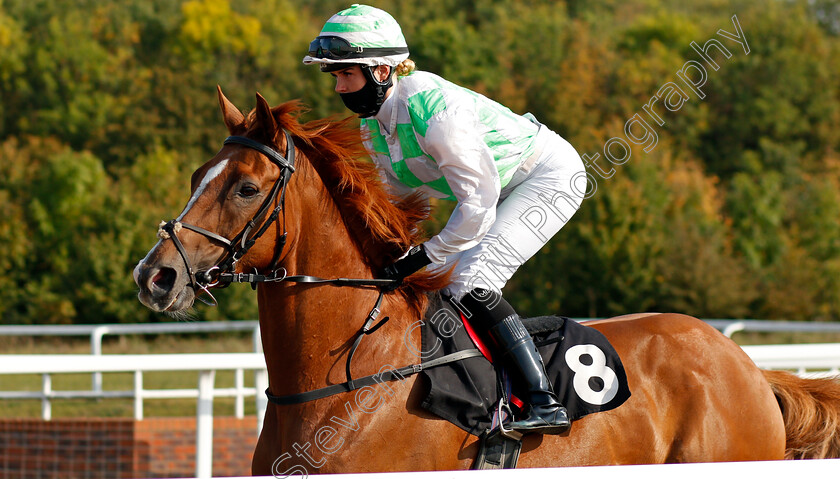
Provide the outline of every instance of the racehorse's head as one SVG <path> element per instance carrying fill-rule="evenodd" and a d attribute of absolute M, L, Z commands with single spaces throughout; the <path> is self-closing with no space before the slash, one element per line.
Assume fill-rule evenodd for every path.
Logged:
<path fill-rule="evenodd" d="M 139 300 L 153 311 L 175 313 L 191 307 L 195 299 L 205 294 L 210 298 L 208 288 L 218 282 L 221 273 L 264 270 L 281 261 L 281 252 L 285 229 L 282 207 L 285 188 L 293 170 L 294 146 L 289 135 L 279 127 L 265 99 L 257 93 L 257 107 L 247 122 L 244 116 L 218 89 L 218 94 L 225 124 L 231 135 L 217 154 L 194 172 L 191 181 L 191 197 L 178 218 L 160 225 L 158 242 L 134 269 L 134 279 L 140 289 Z"/>

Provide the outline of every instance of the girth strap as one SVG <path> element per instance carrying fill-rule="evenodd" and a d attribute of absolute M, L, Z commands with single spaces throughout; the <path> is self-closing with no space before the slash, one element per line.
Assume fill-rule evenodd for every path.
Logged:
<path fill-rule="evenodd" d="M 447 355 L 422 364 L 413 364 L 394 370 L 388 370 L 372 375 L 306 392 L 282 396 L 272 395 L 267 388 L 265 394 L 270 402 L 280 405 L 289 405 L 298 404 L 324 398 L 380 383 L 401 380 L 425 370 L 469 358 L 483 356 L 479 349 L 469 349 Z"/>

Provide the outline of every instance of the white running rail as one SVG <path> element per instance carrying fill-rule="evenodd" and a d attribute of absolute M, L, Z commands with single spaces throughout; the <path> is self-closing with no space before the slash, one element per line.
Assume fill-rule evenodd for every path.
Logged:
<path fill-rule="evenodd" d="M 221 353 L 215 354 L 103 355 L 0 355 L 0 374 L 42 374 L 42 390 L 38 392 L 22 391 L 0 392 L 0 398 L 40 398 L 42 402 L 42 417 L 48 421 L 51 416 L 50 399 L 73 397 L 135 397 L 135 419 L 142 420 L 143 400 L 147 398 L 197 398 L 196 449 L 196 476 L 200 478 L 212 477 L 213 399 L 220 396 L 237 396 L 237 417 L 243 417 L 241 401 L 244 396 L 254 396 L 256 401 L 257 435 L 262 428 L 262 422 L 267 404 L 264 392 L 268 385 L 264 356 L 260 353 Z M 51 385 L 51 375 L 61 373 L 83 373 L 134 372 L 134 390 L 129 392 L 109 391 L 53 391 Z M 196 389 L 143 390 L 143 373 L 149 371 L 199 371 L 198 385 Z M 218 389 L 214 388 L 215 372 L 222 370 L 236 370 L 236 386 L 231 389 Z M 255 370 L 255 388 L 244 388 L 242 378 L 245 370 Z"/>
<path fill-rule="evenodd" d="M 0 336 L 90 336 L 91 354 L 96 355 L 102 355 L 102 342 L 105 335 L 124 335 L 206 333 L 243 331 L 252 331 L 253 352 L 262 352 L 259 322 L 255 320 L 249 321 L 224 321 L 202 322 L 189 321 L 179 322 L 124 324 L 61 325 L 6 325 L 0 326 Z M 102 393 L 102 377 L 100 372 L 93 372 L 92 377 L 92 390 L 98 393 Z"/>
<path fill-rule="evenodd" d="M 744 331 L 763 332 L 767 333 L 772 332 L 798 332 L 821 333 L 840 333 L 840 322 L 789 321 L 745 319 L 741 320 L 735 319 L 705 319 L 703 320 L 717 329 L 721 330 L 724 335 L 731 338 L 735 333 Z"/>
<path fill-rule="evenodd" d="M 215 354 L 109 355 L 0 355 L 0 374 L 41 374 L 43 379 L 41 391 L 0 391 L 0 398 L 28 398 L 41 400 L 43 418 L 49 420 L 51 415 L 50 400 L 57 398 L 82 397 L 133 397 L 135 401 L 135 418 L 142 419 L 143 400 L 147 398 L 197 398 L 197 440 L 196 475 L 201 478 L 210 477 L 212 470 L 212 434 L 213 398 L 221 396 L 255 397 L 259 432 L 267 403 L 264 393 L 268 383 L 264 357 L 261 353 L 221 353 Z M 743 349 L 760 367 L 772 369 L 790 369 L 802 374 L 836 375 L 840 369 L 840 343 L 826 344 L 747 346 Z M 51 386 L 51 375 L 65 373 L 134 372 L 134 391 L 54 391 Z M 200 371 L 197 389 L 175 390 L 148 390 L 143 388 L 142 374 L 148 371 Z M 216 389 L 214 385 L 215 371 L 238 370 L 235 388 Z M 255 388 L 244 388 L 241 380 L 244 370 L 252 370 L 256 372 Z M 236 413 L 241 416 L 241 406 Z"/>
<path fill-rule="evenodd" d="M 835 376 L 840 375 L 840 343 L 824 343 L 822 344 L 772 345 L 750 346 L 744 346 L 743 349 L 760 368 L 767 369 L 781 369 L 794 370 L 797 374 L 808 377 L 823 376 Z"/>

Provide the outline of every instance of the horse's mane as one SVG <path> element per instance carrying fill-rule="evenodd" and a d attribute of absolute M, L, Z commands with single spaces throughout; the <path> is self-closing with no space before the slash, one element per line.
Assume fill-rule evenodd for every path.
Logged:
<path fill-rule="evenodd" d="M 301 124 L 297 117 L 306 110 L 299 101 L 290 101 L 272 109 L 272 113 L 279 126 L 289 132 L 293 137 L 298 151 L 306 157 L 326 186 L 365 261 L 377 275 L 389 264 L 403 255 L 410 247 L 423 241 L 421 222 L 428 218 L 429 210 L 426 200 L 418 194 L 399 199 L 386 191 L 372 162 L 364 160 L 368 156 L 360 132 L 352 116 L 344 119 L 321 119 Z M 426 293 L 439 290 L 449 283 L 448 272 L 435 274 L 423 272 L 411 276 L 399 290 L 416 310 L 421 311 L 425 306 Z M 247 134 L 257 132 L 256 115 L 253 111 L 246 120 Z"/>

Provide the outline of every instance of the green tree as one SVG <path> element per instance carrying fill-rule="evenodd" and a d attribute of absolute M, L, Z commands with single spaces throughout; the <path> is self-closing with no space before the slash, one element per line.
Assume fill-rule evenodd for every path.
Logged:
<path fill-rule="evenodd" d="M 733 53 L 716 72 L 709 68 L 705 99 L 693 98 L 678 111 L 664 113 L 655 151 L 638 152 L 609 179 L 599 178 L 598 190 L 551 243 L 512 280 L 507 293 L 525 312 L 599 316 L 652 309 L 701 315 L 840 320 L 840 196 L 840 82 L 840 40 L 835 2 L 799 0 L 758 4 L 745 0 L 717 0 L 690 4 L 676 0 L 572 1 L 430 0 L 426 2 L 374 1 L 399 20 L 417 65 L 497 100 L 519 113 L 530 111 L 584 153 L 601 152 L 606 139 L 621 135 L 625 124 L 687 60 L 698 59 L 690 44 L 717 38 Z M 214 154 L 226 134 L 214 96 L 218 84 L 238 106 L 250 111 L 257 90 L 275 104 L 300 97 L 312 109 L 303 119 L 350 115 L 334 91 L 333 78 L 300 61 L 328 17 L 348 5 L 338 1 L 127 0 L 123 2 L 4 0 L 0 2 L 0 211 L 0 318 L 5 322 L 166 321 L 138 305 L 130 271 L 154 243 L 157 222 L 176 216 L 189 196 L 189 175 Z M 220 293 L 220 308 L 197 308 L 196 319 L 255 318 L 254 294 L 234 286 Z M 732 32 L 731 15 L 737 14 L 751 48 L 748 55 L 735 43 L 716 34 L 720 28 Z M 440 227 L 452 206 L 441 206 L 432 224 Z"/>

